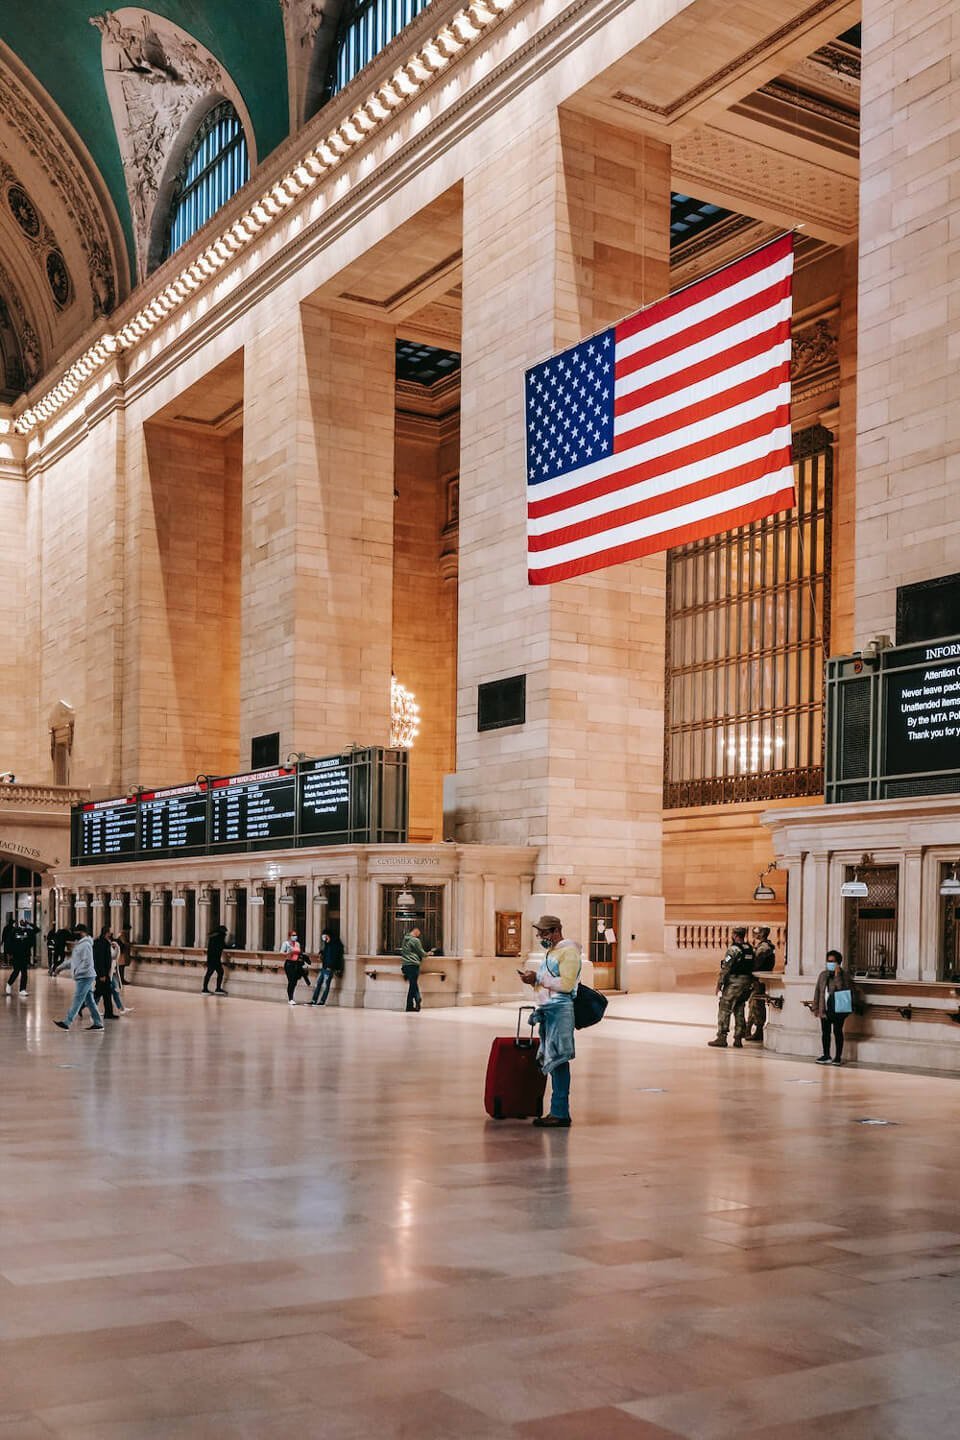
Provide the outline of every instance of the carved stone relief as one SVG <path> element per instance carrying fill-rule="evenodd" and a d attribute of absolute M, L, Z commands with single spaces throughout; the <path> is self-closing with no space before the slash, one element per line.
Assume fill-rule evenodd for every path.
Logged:
<path fill-rule="evenodd" d="M 12 397 L 35 383 L 42 371 L 42 357 L 39 339 L 28 317 L 20 294 L 6 268 L 0 263 L 0 341 L 2 345 L 5 373 L 0 378 L 0 386 Z"/>
<path fill-rule="evenodd" d="M 101 32 L 104 79 L 117 133 L 133 221 L 138 278 L 143 279 L 157 255 L 150 250 L 158 203 L 168 190 L 177 164 L 206 109 L 221 97 L 231 100 L 243 121 L 252 165 L 254 157 L 252 126 L 238 90 L 217 59 L 198 42 L 168 19 L 139 8 L 125 8 L 91 17 L 90 23 Z"/>
<path fill-rule="evenodd" d="M 0 46 L 0 117 L 7 133 L 0 128 L 0 146 L 14 161 L 4 170 L 4 202 L 25 241 L 35 247 L 45 285 L 57 310 L 68 309 L 76 295 L 84 301 L 84 311 L 70 332 L 87 325 L 92 318 L 109 313 L 125 287 L 125 258 L 115 214 L 107 218 L 105 196 L 97 193 L 92 162 L 78 152 L 54 108 L 9 51 Z M 44 216 L 31 175 L 38 175 L 49 199 L 54 196 L 56 217 Z M 85 283 L 78 292 L 69 268 L 79 262 L 80 275 L 85 268 L 90 292 L 88 302 Z M 70 232 L 60 234 L 60 244 L 53 234 L 53 224 Z M 47 256 L 54 250 L 59 255 L 47 266 Z"/>
<path fill-rule="evenodd" d="M 287 59 L 291 131 L 296 130 L 317 107 L 317 91 L 322 85 L 322 75 L 317 79 L 319 49 L 325 53 L 329 49 L 338 11 L 343 7 L 337 0 L 278 0 L 282 11 Z"/>

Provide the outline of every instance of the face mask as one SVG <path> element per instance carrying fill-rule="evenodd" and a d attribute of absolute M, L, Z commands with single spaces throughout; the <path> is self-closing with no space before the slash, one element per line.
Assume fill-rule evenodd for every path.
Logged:
<path fill-rule="evenodd" d="M 548 952 L 552 947 L 552 941 L 548 938 L 541 938 L 540 941 L 541 948 Z"/>
<path fill-rule="evenodd" d="M 836 970 L 836 961 L 826 961 L 826 967 L 828 971 L 833 972 Z"/>

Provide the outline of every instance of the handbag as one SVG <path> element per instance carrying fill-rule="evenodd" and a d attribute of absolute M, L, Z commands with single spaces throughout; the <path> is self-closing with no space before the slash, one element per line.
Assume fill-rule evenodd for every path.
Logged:
<path fill-rule="evenodd" d="M 833 1006 L 835 1014 L 850 1014 L 853 1010 L 853 995 L 851 989 L 839 989 L 833 992 Z"/>
<path fill-rule="evenodd" d="M 604 995 L 588 986 L 580 983 L 573 1001 L 574 1025 L 577 1030 L 588 1028 L 600 1022 L 607 1008 L 608 1002 Z"/>

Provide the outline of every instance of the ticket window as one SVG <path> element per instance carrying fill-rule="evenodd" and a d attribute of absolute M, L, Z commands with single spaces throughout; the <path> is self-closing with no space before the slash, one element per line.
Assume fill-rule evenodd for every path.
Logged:
<path fill-rule="evenodd" d="M 264 886 L 262 894 L 263 901 L 262 914 L 262 936 L 261 949 L 265 951 L 271 951 L 277 948 L 276 925 L 276 889 L 272 886 Z"/>
<path fill-rule="evenodd" d="M 419 927 L 424 948 L 442 953 L 443 937 L 443 886 L 387 885 L 382 887 L 381 936 L 381 955 L 398 955 L 403 937 L 413 928 Z M 413 906 L 401 906 L 399 902 L 402 894 L 412 896 Z"/>
<path fill-rule="evenodd" d="M 941 917 L 940 955 L 938 969 L 938 979 L 955 984 L 960 982 L 960 895 L 950 894 L 940 897 Z M 940 879 L 941 883 L 954 874 L 954 866 L 950 865 L 942 865 Z"/>
<path fill-rule="evenodd" d="M 594 970 L 594 984 L 598 990 L 610 990 L 616 988 L 619 947 L 619 917 L 620 901 L 618 897 L 590 896 L 589 938 L 589 956 Z"/>
<path fill-rule="evenodd" d="M 236 892 L 235 917 L 235 932 L 231 940 L 231 948 L 242 951 L 247 948 L 248 895 L 246 887 L 237 887 Z"/>
<path fill-rule="evenodd" d="M 161 924 L 161 946 L 172 946 L 173 928 L 173 895 L 171 890 L 163 890 L 162 895 Z"/>
<path fill-rule="evenodd" d="M 138 911 L 137 943 L 145 945 L 150 943 L 151 893 L 145 889 L 139 896 Z"/>
<path fill-rule="evenodd" d="M 197 914 L 196 909 L 196 890 L 188 889 L 185 893 L 184 934 L 184 947 L 191 948 L 197 944 L 196 929 Z"/>

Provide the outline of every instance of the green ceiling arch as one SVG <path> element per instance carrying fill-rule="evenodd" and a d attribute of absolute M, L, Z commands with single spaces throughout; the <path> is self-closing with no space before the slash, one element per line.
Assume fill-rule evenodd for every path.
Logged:
<path fill-rule="evenodd" d="M 118 145 L 101 69 L 101 35 L 88 21 L 105 8 L 87 0 L 16 0 L 0 6 L 0 36 L 54 99 L 85 143 L 111 194 L 124 229 L 131 268 L 134 251 L 131 218 Z M 281 0 L 141 0 L 142 8 L 171 20 L 205 46 L 224 66 L 242 94 L 255 131 L 258 158 L 261 162 L 288 134 L 288 95 L 286 57 Z"/>

